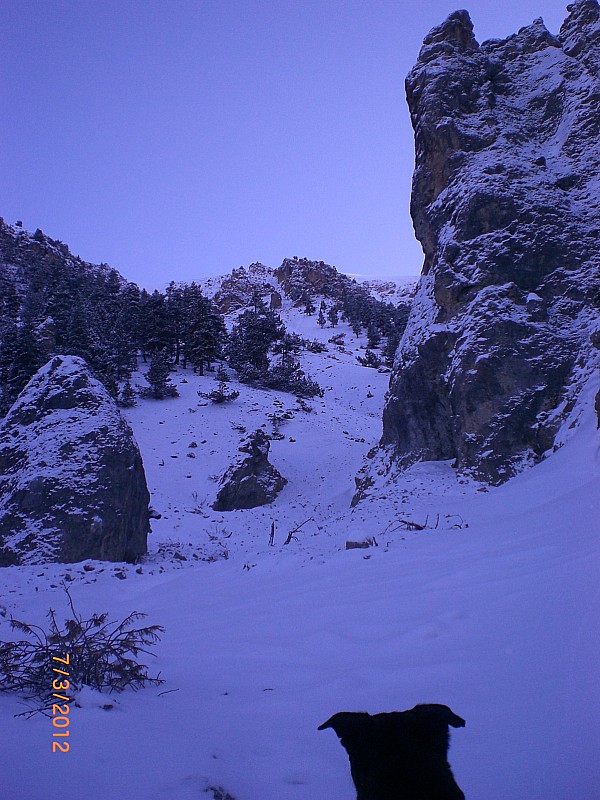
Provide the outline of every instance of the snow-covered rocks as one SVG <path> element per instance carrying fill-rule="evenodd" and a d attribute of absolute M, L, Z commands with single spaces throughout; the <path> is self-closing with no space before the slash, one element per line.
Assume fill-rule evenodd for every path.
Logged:
<path fill-rule="evenodd" d="M 75 562 L 87 559 L 101 559 L 111 561 L 132 561 L 146 552 L 149 527 L 149 497 L 141 456 L 130 427 L 105 389 L 91 374 L 84 360 L 73 356 L 56 356 L 34 375 L 13 405 L 0 427 L 0 565 L 52 562 Z"/>
<path fill-rule="evenodd" d="M 341 303 L 344 297 L 349 292 L 377 301 L 407 308 L 410 304 L 417 279 L 413 277 L 401 276 L 385 279 L 369 278 L 365 275 L 349 275 L 324 262 L 295 257 L 284 259 L 278 268 L 272 268 L 256 262 L 246 267 L 239 267 L 227 275 L 201 280 L 200 284 L 204 293 L 213 300 L 220 313 L 227 315 L 252 307 L 254 295 L 258 294 L 274 310 L 280 310 L 287 299 L 295 306 L 304 306 L 308 297 L 314 300 L 326 298 L 330 301 Z"/>
<path fill-rule="evenodd" d="M 228 469 L 221 480 L 221 487 L 212 508 L 217 511 L 226 511 L 252 508 L 271 503 L 285 485 L 287 481 L 268 460 L 270 442 L 262 429 L 258 429 L 249 436 L 239 448 L 241 455 Z"/>
<path fill-rule="evenodd" d="M 203 281 L 203 289 L 213 300 L 221 313 L 228 314 L 250 306 L 253 296 L 257 291 L 260 296 L 271 295 L 275 293 L 278 285 L 272 270 L 256 261 L 247 268 L 242 267 L 233 270 L 229 275 Z"/>
<path fill-rule="evenodd" d="M 559 37 L 551 35 L 540 18 L 508 39 L 477 44 L 468 12 L 457 11 L 426 37 L 419 59 L 407 79 L 407 94 L 416 139 L 416 159 L 411 210 L 417 235 L 425 252 L 423 274 L 395 363 L 384 417 L 383 444 L 393 445 L 400 462 L 454 459 L 458 467 L 498 484 L 552 448 L 558 429 L 588 374 L 598 362 L 598 352 L 590 346 L 590 333 L 597 324 L 600 292 L 600 252 L 597 245 L 600 220 L 600 112 L 598 104 L 600 57 L 600 10 L 596 0 L 581 0 L 571 5 Z"/>

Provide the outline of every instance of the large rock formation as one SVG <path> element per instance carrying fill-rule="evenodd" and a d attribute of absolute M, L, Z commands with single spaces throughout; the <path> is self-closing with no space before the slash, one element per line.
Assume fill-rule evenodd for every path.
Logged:
<path fill-rule="evenodd" d="M 50 562 L 74 562 L 89 558 L 113 561 L 132 561 L 146 552 L 149 527 L 149 496 L 140 453 L 129 426 L 104 388 L 91 374 L 84 360 L 73 356 L 56 356 L 37 372 L 19 396 L 0 426 L 0 565 Z"/>
<path fill-rule="evenodd" d="M 414 290 L 415 280 L 408 279 L 400 284 L 393 280 L 372 280 L 360 282 L 341 272 L 335 267 L 325 263 L 296 257 L 284 259 L 279 268 L 273 269 L 257 262 L 246 268 L 242 267 L 233 270 L 229 275 L 206 279 L 201 283 L 202 291 L 213 300 L 220 313 L 225 314 L 252 307 L 254 297 L 257 293 L 263 300 L 270 299 L 270 309 L 278 310 L 283 306 L 284 298 L 290 299 L 295 306 L 303 306 L 307 298 L 325 298 L 341 305 L 351 296 L 361 303 L 373 305 L 374 301 L 399 307 L 406 316 Z"/>
<path fill-rule="evenodd" d="M 221 478 L 221 486 L 212 509 L 219 511 L 225 511 L 252 508 L 273 502 L 279 492 L 288 482 L 268 460 L 270 442 L 262 429 L 258 429 L 247 438 L 238 449 L 241 454 Z"/>
<path fill-rule="evenodd" d="M 558 36 L 551 35 L 540 18 L 508 39 L 477 43 L 467 11 L 457 11 L 426 37 L 418 61 L 405 83 L 417 147 L 411 209 L 415 230 L 425 255 L 421 280 L 392 374 L 384 418 L 382 445 L 393 445 L 400 461 L 455 459 L 457 466 L 493 483 L 499 483 L 552 447 L 558 425 L 598 352 L 590 346 L 590 333 L 599 327 L 600 289 L 600 14 L 597 0 L 581 0 L 568 7 L 570 13 Z"/>

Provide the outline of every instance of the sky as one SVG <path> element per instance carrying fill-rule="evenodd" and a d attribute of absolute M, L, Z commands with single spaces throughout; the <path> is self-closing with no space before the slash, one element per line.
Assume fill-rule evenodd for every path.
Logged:
<path fill-rule="evenodd" d="M 422 251 L 414 236 L 409 209 L 414 150 L 412 132 L 404 95 L 404 78 L 416 60 L 424 35 L 459 6 L 470 10 L 478 41 L 508 36 L 540 15 L 555 34 L 566 14 L 566 0 L 340 0 L 0 0 L 0 217 L 61 240 L 86 261 L 110 263 L 128 279 L 148 288 L 225 273 L 254 261 L 277 267 L 285 257 L 298 256 L 327 261 L 345 272 L 369 276 L 416 275 L 421 271 Z"/>

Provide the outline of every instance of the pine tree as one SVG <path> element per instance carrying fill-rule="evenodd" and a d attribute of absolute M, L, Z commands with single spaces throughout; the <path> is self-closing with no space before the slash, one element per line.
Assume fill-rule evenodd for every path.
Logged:
<path fill-rule="evenodd" d="M 184 289 L 171 281 L 166 291 L 165 301 L 167 324 L 173 344 L 174 350 L 173 355 L 175 364 L 180 364 L 181 353 L 184 336 L 184 331 L 186 318 L 189 311 L 187 307 Z"/>
<path fill-rule="evenodd" d="M 140 347 L 139 338 L 140 290 L 135 284 L 130 283 L 122 289 L 120 297 L 120 305 L 115 334 L 117 341 L 117 369 L 119 380 L 129 379 L 133 371 L 137 368 L 138 356 L 138 351 Z"/>
<path fill-rule="evenodd" d="M 2 319 L 9 319 L 17 322 L 20 306 L 20 301 L 14 283 L 9 280 L 4 279 L 0 281 L 0 301 L 1 315 Z"/>
<path fill-rule="evenodd" d="M 156 289 L 151 295 L 143 289 L 140 299 L 140 347 L 144 362 L 149 356 L 165 349 L 170 355 L 174 350 L 174 337 L 169 321 L 169 316 L 164 295 Z"/>
<path fill-rule="evenodd" d="M 362 366 L 378 369 L 381 365 L 381 360 L 372 350 L 366 349 L 364 357 L 358 356 L 357 355 L 357 359 Z"/>
<path fill-rule="evenodd" d="M 367 342 L 367 346 L 372 349 L 377 348 L 381 340 L 381 336 L 380 332 L 376 326 L 374 319 L 368 327 L 367 332 L 368 341 Z"/>
<path fill-rule="evenodd" d="M 328 312 L 327 317 L 332 327 L 336 327 L 338 323 L 338 311 L 335 306 L 331 306 Z"/>
<path fill-rule="evenodd" d="M 317 319 L 318 324 L 322 329 L 326 324 L 326 319 L 325 315 L 326 305 L 324 301 L 321 301 L 319 312 Z"/>
<path fill-rule="evenodd" d="M 208 395 L 202 395 L 212 400 L 214 403 L 219 404 L 230 402 L 234 400 L 239 396 L 239 392 L 236 390 L 231 390 L 228 386 L 228 382 L 222 380 L 218 382 L 217 388 L 212 390 Z"/>
<path fill-rule="evenodd" d="M 105 387 L 109 393 L 113 398 L 117 399 L 119 392 L 118 380 L 116 362 L 113 351 L 109 343 L 101 339 L 97 339 L 92 345 L 88 360 L 88 364 L 94 375 Z"/>
<path fill-rule="evenodd" d="M 149 390 L 143 393 L 156 399 L 162 399 L 166 397 L 173 397 L 178 396 L 177 388 L 170 382 L 170 365 L 166 350 L 155 352 L 151 359 L 150 366 L 145 375 L 149 385 Z"/>
<path fill-rule="evenodd" d="M 92 357 L 91 326 L 81 300 L 73 303 L 64 328 L 59 328 L 62 346 L 66 353 L 79 356 L 91 363 Z"/>
<path fill-rule="evenodd" d="M 306 315 L 310 315 L 315 314 L 316 308 L 310 295 L 306 291 L 301 299 L 304 304 L 304 312 Z"/>
<path fill-rule="evenodd" d="M 260 298 L 255 299 L 254 307 L 241 314 L 231 332 L 228 353 L 229 364 L 240 374 L 242 380 L 246 378 L 256 379 L 269 370 L 269 352 L 274 343 L 284 337 L 285 329 L 278 315 L 267 308 Z"/>
<path fill-rule="evenodd" d="M 9 319 L 3 319 L 0 333 L 0 386 L 1 390 L 0 409 L 0 415 L 2 415 L 7 411 L 10 404 L 14 398 L 10 386 L 11 377 L 14 365 L 17 357 L 16 346 L 18 334 L 18 327 L 16 321 Z"/>
<path fill-rule="evenodd" d="M 231 378 L 229 374 L 224 367 L 223 364 L 220 364 L 215 377 L 219 382 L 230 382 Z"/>
<path fill-rule="evenodd" d="M 395 330 L 388 336 L 384 351 L 384 355 L 386 364 L 391 367 L 393 364 L 396 352 L 398 348 L 400 340 L 400 334 Z"/>
<path fill-rule="evenodd" d="M 23 323 L 18 329 L 16 338 L 12 352 L 12 362 L 8 368 L 7 383 L 7 394 L 11 401 L 15 399 L 38 369 L 46 362 L 38 344 L 32 319 L 25 319 Z"/>
<path fill-rule="evenodd" d="M 188 361 L 203 375 L 205 368 L 209 368 L 211 363 L 221 357 L 226 339 L 226 330 L 223 317 L 215 311 L 212 302 L 201 295 L 196 300 L 195 304 L 189 315 L 189 324 L 185 331 L 186 340 L 184 346 L 184 365 Z"/>
<path fill-rule="evenodd" d="M 120 393 L 118 401 L 119 405 L 123 407 L 134 407 L 137 403 L 136 394 L 131 384 L 130 380 L 127 380 Z"/>

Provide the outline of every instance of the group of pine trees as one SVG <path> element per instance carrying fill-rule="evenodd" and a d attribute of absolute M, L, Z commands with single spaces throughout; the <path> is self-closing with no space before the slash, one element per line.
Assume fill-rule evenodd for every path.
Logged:
<path fill-rule="evenodd" d="M 340 320 L 347 321 L 356 337 L 364 333 L 367 337 L 367 352 L 366 361 L 359 357 L 360 363 L 366 366 L 379 366 L 385 362 L 387 366 L 391 366 L 408 318 L 409 309 L 408 305 L 396 306 L 390 303 L 384 303 L 372 297 L 366 289 L 357 284 L 351 283 L 343 288 L 338 297 L 330 300 L 329 306 L 324 299 L 320 303 L 317 320 L 320 327 L 336 327 Z M 382 352 L 382 359 L 372 352 L 378 349 Z"/>
<path fill-rule="evenodd" d="M 63 243 L 51 239 L 38 230 L 32 237 L 13 237 L 7 227 L 0 225 L 0 242 L 3 261 L 15 265 L 17 276 L 3 271 L 0 275 L 0 411 L 6 411 L 33 374 L 53 355 L 59 353 L 81 356 L 114 397 L 120 396 L 125 405 L 134 403 L 135 395 L 130 380 L 139 358 L 148 363 L 150 394 L 157 397 L 173 394 L 169 374 L 173 365 L 190 366 L 202 373 L 213 362 L 222 357 L 226 334 L 224 319 L 196 284 L 169 285 L 166 292 L 141 290 L 135 284 L 125 282 L 117 272 L 104 266 L 92 267 L 71 254 Z"/>
<path fill-rule="evenodd" d="M 227 351 L 229 365 L 236 370 L 239 380 L 260 387 L 292 392 L 300 396 L 323 396 L 323 390 L 318 383 L 305 374 L 296 358 L 300 350 L 307 347 L 309 343 L 296 334 L 288 333 L 279 315 L 273 310 L 267 307 L 259 294 L 255 291 L 249 308 L 239 316 L 231 331 Z"/>

